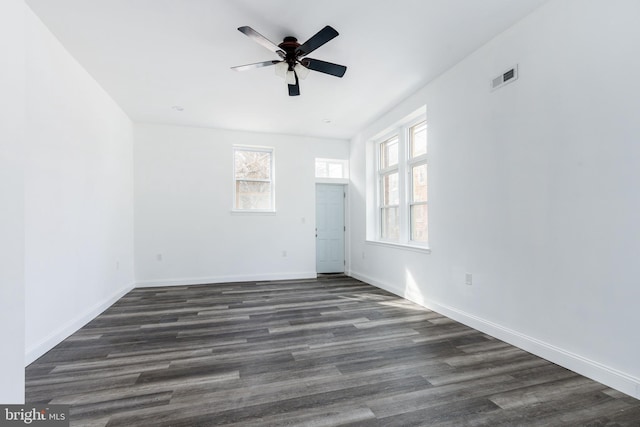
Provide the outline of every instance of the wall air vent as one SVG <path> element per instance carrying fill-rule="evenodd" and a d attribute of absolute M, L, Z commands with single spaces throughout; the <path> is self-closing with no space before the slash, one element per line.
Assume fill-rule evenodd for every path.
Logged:
<path fill-rule="evenodd" d="M 515 65 L 504 72 L 500 75 L 492 79 L 491 84 L 491 91 L 495 90 L 518 79 L 518 67 L 519 66 Z"/>

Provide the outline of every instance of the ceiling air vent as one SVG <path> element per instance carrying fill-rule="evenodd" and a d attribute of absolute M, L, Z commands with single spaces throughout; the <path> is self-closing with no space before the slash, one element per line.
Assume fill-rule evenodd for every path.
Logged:
<path fill-rule="evenodd" d="M 492 79 L 491 84 L 491 90 L 495 90 L 518 79 L 518 69 L 517 65 L 514 66 L 507 70 L 500 75 Z"/>

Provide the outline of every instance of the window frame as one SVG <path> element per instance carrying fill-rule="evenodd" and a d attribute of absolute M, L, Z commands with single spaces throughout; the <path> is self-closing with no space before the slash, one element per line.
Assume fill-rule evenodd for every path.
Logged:
<path fill-rule="evenodd" d="M 411 131 L 423 122 L 428 130 L 428 124 L 425 113 L 418 116 L 404 121 L 374 140 L 375 163 L 375 192 L 376 196 L 375 205 L 375 243 L 385 244 L 429 251 L 428 189 L 428 178 L 427 182 L 427 196 L 425 201 L 413 201 L 413 168 L 425 164 L 428 172 L 428 146 L 427 152 L 414 157 L 410 157 Z M 391 239 L 383 235 L 383 209 L 391 207 L 383 204 L 384 198 L 383 194 L 384 188 L 383 180 L 385 176 L 398 172 L 398 193 L 399 198 L 398 211 L 398 239 Z M 412 240 L 413 232 L 411 225 L 411 216 L 412 206 L 427 205 L 427 241 Z M 398 163 L 392 166 L 382 167 L 382 145 L 397 137 L 398 139 Z"/>
<path fill-rule="evenodd" d="M 276 212 L 275 195 L 275 151 L 273 147 L 259 146 L 233 145 L 232 149 L 233 181 L 232 207 L 231 211 L 235 213 L 264 214 L 272 214 Z M 269 153 L 270 157 L 269 174 L 269 179 L 238 179 L 236 175 L 236 154 L 238 151 L 253 152 Z M 270 208 L 266 209 L 237 208 L 237 185 L 238 181 L 251 182 L 266 182 L 270 183 Z"/>
<path fill-rule="evenodd" d="M 428 177 L 426 181 L 427 194 L 424 201 L 414 201 L 414 178 L 413 169 L 425 165 L 428 174 L 428 145 L 425 153 L 411 157 L 411 151 L 413 140 L 413 129 L 423 124 L 426 132 L 427 126 L 426 118 L 423 120 L 419 120 L 413 124 L 407 127 L 407 171 L 408 183 L 407 188 L 408 196 L 407 205 L 408 203 L 407 213 L 409 217 L 408 221 L 409 243 L 416 245 L 428 245 Z M 414 206 L 426 206 L 427 212 L 427 241 L 422 241 L 414 240 L 414 231 L 412 227 L 413 222 L 411 217 Z"/>
<path fill-rule="evenodd" d="M 386 138 L 376 144 L 377 157 L 376 161 L 377 167 L 377 193 L 378 197 L 377 208 L 377 237 L 382 241 L 397 242 L 400 238 L 401 227 L 400 224 L 400 207 L 402 199 L 401 192 L 402 186 L 400 168 L 401 159 L 400 146 L 401 137 L 397 134 L 393 133 Z M 384 221 L 383 211 L 397 208 L 398 228 L 398 239 L 391 239 L 383 235 L 383 219 Z M 384 194 L 385 187 L 384 182 L 385 178 L 395 174 L 397 175 L 398 204 L 384 204 L 385 199 Z M 396 163 L 392 165 L 384 167 L 383 162 L 382 150 L 383 146 L 394 140 L 398 148 L 398 158 Z"/>

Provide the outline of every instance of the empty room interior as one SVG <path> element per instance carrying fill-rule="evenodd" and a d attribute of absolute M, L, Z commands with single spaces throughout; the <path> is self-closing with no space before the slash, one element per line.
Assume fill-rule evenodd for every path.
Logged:
<path fill-rule="evenodd" d="M 638 0 L 398 0 L 394 1 L 178 0 L 1 0 L 0 5 L 0 214 L 0 337 L 0 404 L 67 405 L 72 426 L 204 426 L 208 425 L 497 426 L 640 426 L 640 29 Z"/>

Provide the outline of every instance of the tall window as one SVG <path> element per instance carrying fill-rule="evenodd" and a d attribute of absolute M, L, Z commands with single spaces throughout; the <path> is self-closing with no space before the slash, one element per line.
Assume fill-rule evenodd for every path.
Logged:
<path fill-rule="evenodd" d="M 398 146 L 399 139 L 398 136 L 394 136 L 380 144 L 380 160 L 379 177 L 380 199 L 380 238 L 387 240 L 398 240 L 400 227 L 399 220 L 399 206 L 400 202 L 399 181 Z"/>
<path fill-rule="evenodd" d="M 426 122 L 422 122 L 412 126 L 409 130 L 409 157 L 408 161 L 410 185 L 409 199 L 410 235 L 410 240 L 419 243 L 426 243 L 428 235 L 427 220 L 427 145 Z"/>
<path fill-rule="evenodd" d="M 234 147 L 234 210 L 247 211 L 273 211 L 274 207 L 273 148 L 251 147 Z"/>
<path fill-rule="evenodd" d="M 398 128 L 384 139 L 378 143 L 378 216 L 379 231 L 378 235 L 380 240 L 406 244 L 426 245 L 428 238 L 427 203 L 427 128 L 426 121 L 422 120 Z"/>

